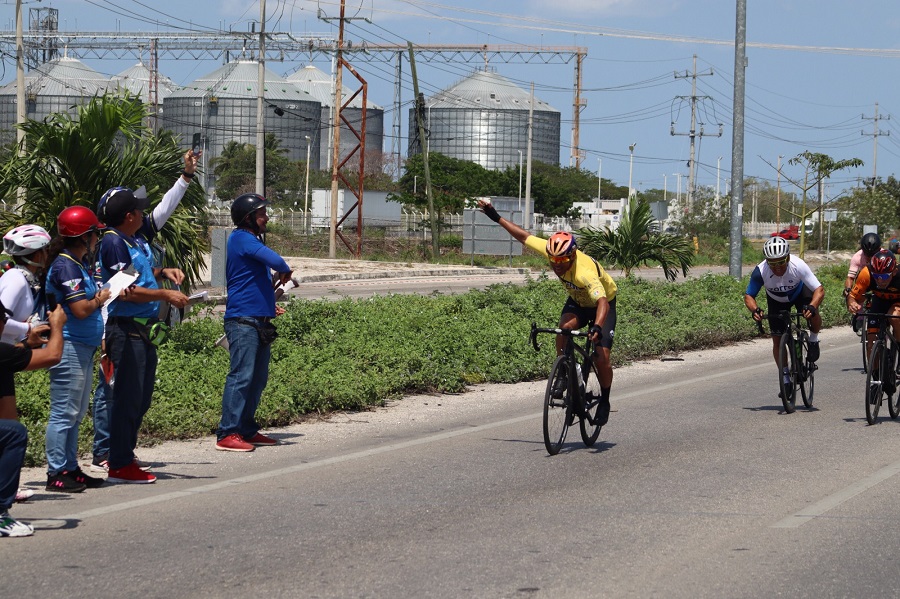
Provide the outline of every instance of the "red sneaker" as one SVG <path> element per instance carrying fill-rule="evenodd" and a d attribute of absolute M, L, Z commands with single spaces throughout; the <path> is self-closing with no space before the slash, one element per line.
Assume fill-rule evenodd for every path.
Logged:
<path fill-rule="evenodd" d="M 259 432 L 252 437 L 248 438 L 243 438 L 244 442 L 251 444 L 255 446 L 273 446 L 278 444 L 277 440 L 262 434 Z"/>
<path fill-rule="evenodd" d="M 140 484 L 148 484 L 153 483 L 157 480 L 155 475 L 142 471 L 134 462 L 125 467 L 118 469 L 114 469 L 110 468 L 108 475 L 107 481 L 111 483 Z"/>
<path fill-rule="evenodd" d="M 223 451 L 246 452 L 252 451 L 256 448 L 252 444 L 245 442 L 240 435 L 235 433 L 225 437 L 225 438 L 216 442 L 215 449 Z"/>

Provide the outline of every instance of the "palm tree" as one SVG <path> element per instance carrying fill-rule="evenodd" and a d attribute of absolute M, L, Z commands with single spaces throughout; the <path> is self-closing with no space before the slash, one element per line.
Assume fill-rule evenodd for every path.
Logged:
<path fill-rule="evenodd" d="M 648 204 L 632 198 L 621 217 L 618 229 L 587 227 L 578 232 L 582 242 L 582 250 L 605 264 L 623 269 L 626 276 L 630 277 L 634 268 L 654 262 L 660 263 L 668 280 L 675 280 L 679 268 L 685 277 L 693 263 L 694 257 L 693 249 L 688 239 L 681 237 L 654 231 L 655 223 Z"/>
<path fill-rule="evenodd" d="M 28 120 L 21 126 L 25 132 L 24 148 L 20 155 L 13 153 L 0 169 L 0 197 L 18 205 L 13 212 L 0 212 L 0 226 L 3 232 L 22 222 L 38 224 L 53 232 L 57 215 L 67 206 L 82 205 L 94 209 L 102 194 L 109 188 L 122 185 L 134 188 L 144 185 L 151 200 L 158 201 L 180 175 L 183 165 L 183 151 L 169 131 L 155 133 L 144 124 L 146 108 L 137 97 L 105 95 L 79 107 L 74 117 L 66 113 L 57 113 L 42 121 Z M 156 239 L 166 248 L 164 266 L 177 266 L 185 272 L 187 288 L 197 283 L 209 245 L 202 223 L 205 219 L 205 194 L 199 184 L 193 183 L 188 189 L 180 205 Z M 23 202 L 16 202 L 19 188 L 24 190 Z"/>

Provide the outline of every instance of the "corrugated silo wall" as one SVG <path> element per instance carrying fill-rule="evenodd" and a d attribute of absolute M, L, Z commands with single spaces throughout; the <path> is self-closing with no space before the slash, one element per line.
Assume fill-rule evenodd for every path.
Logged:
<path fill-rule="evenodd" d="M 528 133 L 528 110 L 489 110 L 462 108 L 431 109 L 428 129 L 430 150 L 454 158 L 475 162 L 490 170 L 501 170 L 519 163 L 519 149 L 524 155 L 527 151 Z M 560 116 L 559 112 L 535 111 L 534 116 L 534 134 L 532 154 L 534 160 L 559 165 L 560 137 Z M 418 133 L 412 109 L 410 110 L 409 155 L 419 154 Z"/>
<path fill-rule="evenodd" d="M 204 149 L 207 165 L 213 159 L 221 155 L 226 144 L 231 141 L 246 144 L 256 145 L 256 99 L 218 97 L 215 102 L 211 102 L 209 97 L 170 97 L 165 99 L 162 123 L 182 139 L 182 143 L 186 148 L 190 143 L 194 133 L 200 132 L 204 139 Z M 267 132 L 276 135 L 281 141 L 281 147 L 287 150 L 285 156 L 292 160 L 306 160 L 307 145 L 305 137 L 309 136 L 311 140 L 311 168 L 317 168 L 318 148 L 321 141 L 321 106 L 318 102 L 269 100 L 269 104 L 281 107 L 285 111 L 282 116 L 277 116 L 272 108 L 266 109 L 264 125 Z M 206 167 L 207 187 L 214 187 L 215 182 L 212 168 Z"/>

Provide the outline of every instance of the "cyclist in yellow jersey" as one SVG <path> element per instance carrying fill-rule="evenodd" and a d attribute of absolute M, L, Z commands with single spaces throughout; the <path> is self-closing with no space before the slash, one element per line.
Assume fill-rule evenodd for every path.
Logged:
<path fill-rule="evenodd" d="M 602 393 L 599 415 L 601 425 L 607 422 L 610 408 L 609 399 L 613 375 L 610 359 L 616 321 L 616 303 L 617 285 L 605 270 L 591 257 L 578 250 L 574 235 L 567 232 L 557 232 L 547 240 L 531 235 L 521 227 L 501 217 L 488 200 L 478 200 L 478 206 L 490 219 L 499 224 L 515 239 L 527 247 L 547 257 L 551 267 L 570 296 L 562 310 L 558 327 L 562 329 L 577 330 L 592 321 L 589 338 L 597 347 L 594 358 Z M 557 356 L 564 352 L 567 338 L 559 334 L 556 339 Z M 566 383 L 563 378 L 554 392 L 562 396 Z"/>

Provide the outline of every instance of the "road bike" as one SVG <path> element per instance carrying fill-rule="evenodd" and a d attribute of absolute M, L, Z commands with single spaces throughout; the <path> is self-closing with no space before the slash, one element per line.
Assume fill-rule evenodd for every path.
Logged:
<path fill-rule="evenodd" d="M 539 328 L 532 322 L 530 340 L 536 351 L 540 351 L 536 335 L 544 333 L 567 336 L 564 353 L 556 358 L 547 381 L 543 409 L 543 432 L 545 447 L 550 455 L 556 455 L 562 447 L 569 427 L 578 417 L 582 441 L 589 448 L 596 442 L 602 427 L 601 418 L 607 418 L 608 414 L 601 414 L 601 390 L 598 374 L 592 359 L 596 349 L 588 338 L 590 332 L 555 328 Z M 583 347 L 574 341 L 578 336 L 586 339 Z"/>
<path fill-rule="evenodd" d="M 871 305 L 873 294 L 871 291 L 865 294 L 865 300 L 859 312 L 855 314 L 850 314 L 850 324 L 854 331 L 860 339 L 862 355 L 863 373 L 868 373 L 868 366 L 869 348 L 867 342 L 866 330 L 868 325 L 865 314 Z"/>
<path fill-rule="evenodd" d="M 778 368 L 779 392 L 786 414 L 795 412 L 796 398 L 798 389 L 805 407 L 811 409 L 813 405 L 814 381 L 814 373 L 817 368 L 816 364 L 808 360 L 809 344 L 809 335 L 801 323 L 806 320 L 800 312 L 783 310 L 778 312 L 776 317 L 784 323 L 786 329 L 779 340 L 778 351 Z M 757 324 L 761 333 L 763 332 L 761 320 Z M 762 314 L 762 319 L 767 318 L 767 314 Z"/>
<path fill-rule="evenodd" d="M 877 324 L 876 335 L 869 354 L 866 384 L 865 405 L 867 422 L 871 425 L 877 423 L 877 416 L 885 395 L 888 399 L 888 407 L 891 418 L 896 419 L 900 414 L 900 393 L 894 394 L 897 390 L 898 376 L 898 348 L 897 343 L 889 332 L 888 321 L 900 317 L 892 315 L 877 313 L 866 313 L 866 324 Z"/>

